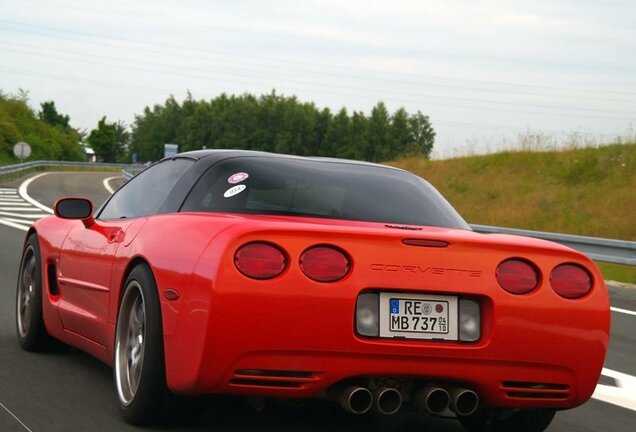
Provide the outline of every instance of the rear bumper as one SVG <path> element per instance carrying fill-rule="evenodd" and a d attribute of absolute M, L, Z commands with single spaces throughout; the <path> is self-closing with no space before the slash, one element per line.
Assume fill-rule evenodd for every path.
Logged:
<path fill-rule="evenodd" d="M 250 280 L 235 270 L 231 255 L 224 253 L 247 240 L 236 240 L 233 245 L 205 251 L 187 287 L 181 287 L 182 297 L 176 302 L 162 301 L 168 388 L 179 394 L 227 393 L 281 397 L 314 397 L 342 381 L 384 377 L 406 378 L 418 385 L 428 382 L 453 384 L 475 390 L 483 402 L 491 406 L 569 408 L 582 404 L 590 398 L 598 381 L 608 344 L 610 315 L 608 297 L 600 272 L 595 274 L 595 287 L 587 297 L 573 301 L 559 297 L 544 279 L 534 292 L 521 296 L 509 294 L 498 286 L 493 272 L 480 272 L 478 277 L 462 270 L 424 276 L 411 272 L 376 271 L 372 259 L 359 259 L 348 277 L 334 284 L 310 282 L 295 265 L 270 282 Z M 481 310 L 481 339 L 475 343 L 443 342 L 364 338 L 354 334 L 356 297 L 367 290 L 443 294 L 478 299 Z M 564 260 L 562 256 L 534 258 L 541 268 L 552 268 Z M 464 256 L 444 256 L 448 266 L 465 269 Z M 307 244 L 290 242 L 287 249 L 291 256 L 299 256 Z M 483 268 L 495 268 L 501 257 L 493 256 Z M 162 289 L 161 274 L 157 274 L 158 286 Z M 363 244 L 357 256 L 364 256 Z"/>
<path fill-rule="evenodd" d="M 537 406 L 567 408 L 582 404 L 589 399 L 597 383 L 605 356 L 608 336 L 601 323 L 610 318 L 588 312 L 553 309 L 548 311 L 528 308 L 495 307 L 491 298 L 478 296 L 482 309 L 482 338 L 475 343 L 416 341 L 362 338 L 354 334 L 355 297 L 347 301 L 334 298 L 302 298 L 243 292 L 216 294 L 207 311 L 202 308 L 181 311 L 175 332 L 166 340 L 166 353 L 168 384 L 173 391 L 183 394 L 226 393 L 280 397 L 312 397 L 343 381 L 373 377 L 399 377 L 421 382 L 446 383 L 473 389 L 490 406 L 513 407 Z"/>
<path fill-rule="evenodd" d="M 416 388 L 428 383 L 459 386 L 474 390 L 483 402 L 491 406 L 512 407 L 534 407 L 538 406 L 566 408 L 578 405 L 590 398 L 581 392 L 580 383 L 574 372 L 566 368 L 548 365 L 521 363 L 514 364 L 505 360 L 485 360 L 436 358 L 426 357 L 408 358 L 397 356 L 351 353 L 299 352 L 262 352 L 249 354 L 235 361 L 214 387 L 214 392 L 281 397 L 312 397 L 345 380 L 351 380 L 363 385 L 371 378 L 397 378 L 412 381 L 411 385 Z M 264 370 L 253 369 L 253 365 L 270 365 L 276 368 Z"/>

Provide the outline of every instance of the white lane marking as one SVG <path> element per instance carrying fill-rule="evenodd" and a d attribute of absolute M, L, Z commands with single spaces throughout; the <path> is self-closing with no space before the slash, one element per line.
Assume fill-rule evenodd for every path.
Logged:
<path fill-rule="evenodd" d="M 43 210 L 53 215 L 54 211 L 52 209 L 42 204 L 34 199 L 28 195 L 28 191 L 27 190 L 29 185 L 34 181 L 48 174 L 49 173 L 41 173 L 26 180 L 21 184 L 18 190 L 19 195 L 26 201 Z"/>
<path fill-rule="evenodd" d="M 631 410 L 636 411 L 636 377 L 631 376 L 626 374 L 609 369 L 603 367 L 602 375 L 613 378 L 616 382 L 616 386 L 612 386 L 603 384 L 598 384 L 592 397 L 595 399 L 623 407 Z"/>
<path fill-rule="evenodd" d="M 34 221 L 41 218 L 49 215 L 49 213 L 43 213 L 41 209 L 35 207 L 17 195 L 17 190 L 5 188 L 3 192 L 12 192 L 16 195 L 8 201 L 6 198 L 0 198 L 0 224 L 21 230 L 27 231 Z"/>
<path fill-rule="evenodd" d="M 610 310 L 616 312 L 625 314 L 632 315 L 636 316 L 636 312 L 634 311 L 629 310 L 615 307 L 610 307 Z"/>
<path fill-rule="evenodd" d="M 37 208 L 33 208 L 30 204 L 26 203 L 24 207 L 10 206 L 4 207 L 6 206 L 0 206 L 0 211 L 17 211 L 36 212 L 42 212 L 41 210 Z"/>
<path fill-rule="evenodd" d="M 7 226 L 25 231 L 28 231 L 29 227 L 23 225 L 8 221 L 8 220 L 0 218 L 0 224 Z"/>
<path fill-rule="evenodd" d="M 49 214 L 42 214 L 44 213 L 36 214 L 29 214 L 19 213 L 5 212 L 0 210 L 0 216 L 19 217 L 27 219 L 39 219 L 46 216 L 49 216 Z"/>
<path fill-rule="evenodd" d="M 25 219 L 19 218 L 3 217 L 2 220 L 16 223 L 21 224 L 29 224 L 32 222 L 28 221 L 23 220 Z"/>
<path fill-rule="evenodd" d="M 7 408 L 4 404 L 0 402 L 0 406 L 5 410 L 18 422 L 28 431 L 31 432 L 33 432 L 30 428 L 25 425 L 16 415 Z"/>
<path fill-rule="evenodd" d="M 103 185 L 106 190 L 111 194 L 113 194 L 115 191 L 110 184 L 110 181 L 120 178 L 120 176 L 112 176 L 114 177 L 109 177 L 104 179 L 103 181 Z"/>

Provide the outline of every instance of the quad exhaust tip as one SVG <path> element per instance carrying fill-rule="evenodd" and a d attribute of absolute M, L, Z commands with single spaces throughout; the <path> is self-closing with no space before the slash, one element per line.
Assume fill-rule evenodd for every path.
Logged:
<path fill-rule="evenodd" d="M 468 389 L 456 387 L 442 387 L 430 385 L 417 390 L 414 394 L 412 401 L 421 413 L 439 415 L 449 409 L 459 416 L 468 416 L 474 413 L 479 407 L 479 398 L 476 392 Z M 337 400 L 345 411 L 358 415 L 367 413 L 372 408 L 384 415 L 393 415 L 399 411 L 403 402 L 401 391 L 391 387 L 383 387 L 375 389 L 373 393 L 367 388 L 359 386 L 350 386 L 338 391 L 332 392 L 330 398 Z"/>
<path fill-rule="evenodd" d="M 373 395 L 367 388 L 355 386 L 345 388 L 341 391 L 338 399 L 343 409 L 348 412 L 354 414 L 363 414 L 369 411 L 373 405 Z"/>
<path fill-rule="evenodd" d="M 426 414 L 440 414 L 449 408 L 451 401 L 451 397 L 448 391 L 443 388 L 435 386 L 426 386 L 417 391 L 414 396 L 414 402 L 420 411 Z"/>
<path fill-rule="evenodd" d="M 401 407 L 402 403 L 402 397 L 401 393 L 397 389 L 390 387 L 383 387 L 385 388 L 380 388 L 375 391 L 375 408 L 382 414 L 387 415 L 391 415 L 397 413 Z"/>
<path fill-rule="evenodd" d="M 479 397 L 474 391 L 462 388 L 453 388 L 450 393 L 450 407 L 453 412 L 459 416 L 467 416 L 473 414 L 477 409 L 479 405 Z"/>

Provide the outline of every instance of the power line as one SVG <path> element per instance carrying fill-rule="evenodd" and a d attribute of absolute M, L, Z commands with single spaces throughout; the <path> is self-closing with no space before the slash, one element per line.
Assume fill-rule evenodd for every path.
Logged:
<path fill-rule="evenodd" d="M 543 61 L 539 60 L 504 57 L 489 55 L 466 53 L 458 53 L 442 52 L 431 50 L 409 50 L 397 48 L 393 48 L 410 54 L 417 53 L 437 56 L 461 58 L 463 60 L 469 58 L 482 61 L 487 61 L 501 63 L 536 64 L 563 67 L 563 66 L 581 68 L 583 67 L 588 68 L 601 69 L 605 71 L 609 69 L 631 72 L 636 71 L 636 66 L 621 66 L 609 65 L 606 63 L 573 63 L 554 61 Z M 142 43 L 146 43 L 120 37 L 105 36 L 83 32 L 62 29 L 50 26 L 35 25 L 23 22 L 7 20 L 0 20 L 0 22 L 13 25 L 25 26 L 60 32 L 72 33 L 84 36 L 98 37 L 127 42 Z M 208 24 L 206 28 L 232 32 L 254 34 L 260 32 L 253 30 L 247 30 Z M 163 47 L 168 47 L 180 50 L 186 49 L 191 50 L 193 48 L 172 44 L 164 44 Z M 314 63 L 304 62 L 304 64 L 321 67 L 325 66 Z M 261 57 L 261 59 L 279 61 L 270 57 Z"/>
<path fill-rule="evenodd" d="M 67 54 L 85 57 L 113 60 L 122 62 L 171 68 L 176 68 L 172 65 L 112 57 L 77 52 L 66 50 L 60 50 L 27 44 L 0 42 L 6 45 L 23 47 Z M 555 95 L 549 94 L 526 93 L 520 92 L 512 92 L 503 90 L 477 89 L 473 89 L 465 87 L 426 84 L 426 87 L 439 88 L 446 88 L 491 93 L 510 95 L 523 95 L 555 97 Z M 550 106 L 543 104 L 535 104 L 480 100 L 464 97 L 459 98 L 436 95 L 422 95 L 420 96 L 454 99 L 488 103 L 542 107 L 561 109 L 570 109 L 569 107 L 555 106 Z M 568 96 L 568 99 L 577 99 L 602 101 L 624 103 L 634 103 L 635 100 L 602 98 L 593 98 L 582 96 Z M 595 112 L 604 112 L 625 114 L 625 111 L 597 109 L 571 108 L 575 110 L 581 110 Z M 338 75 L 350 78 L 361 79 L 369 81 L 376 81 L 376 79 L 365 77 L 349 75 Z M 393 82 L 400 84 L 405 84 L 405 82 L 399 80 L 383 79 L 379 81 Z M 218 62 L 232 64 L 247 65 L 247 63 L 223 61 Z M 288 71 L 288 68 L 269 67 L 269 69 L 282 70 Z M 199 68 L 197 70 L 206 73 L 210 73 L 208 70 Z M 402 94 L 413 95 L 412 92 L 407 93 L 399 92 Z M 254 77 L 255 75 L 238 74 L 241 75 Z M 14 51 L 22 55 L 22 51 Z M 236 76 L 236 72 L 228 75 Z M 218 72 L 212 72 L 216 74 L 221 74 Z M 423 83 L 412 83 L 420 85 Z M 295 81 L 301 83 L 303 81 Z"/>
<path fill-rule="evenodd" d="M 350 93 L 343 93 L 339 91 L 324 92 L 324 87 L 338 90 L 353 91 L 373 92 L 375 97 L 378 93 L 390 94 L 390 100 L 402 103 L 414 103 L 477 110 L 501 111 L 540 115 L 593 118 L 626 121 L 633 120 L 629 118 L 622 118 L 605 116 L 551 112 L 545 112 L 521 110 L 515 110 L 482 106 L 449 104 L 437 102 L 411 99 L 396 98 L 391 95 L 404 95 L 425 98 L 442 99 L 480 104 L 484 103 L 502 106 L 527 106 L 533 108 L 542 108 L 586 112 L 604 112 L 631 116 L 632 113 L 608 110 L 577 108 L 533 104 L 513 103 L 494 101 L 483 101 L 466 98 L 425 94 L 397 92 L 393 91 L 377 91 L 368 89 L 328 84 L 286 79 L 279 82 L 290 83 L 320 88 L 323 93 L 367 98 L 371 97 Z M 225 77 L 229 75 L 233 77 L 239 76 L 252 79 L 263 80 L 267 79 L 256 75 L 239 73 L 231 74 L 205 71 L 206 75 L 199 75 L 190 73 L 163 71 L 152 69 L 137 68 L 129 66 L 119 66 L 101 62 L 95 62 L 83 59 L 74 59 L 70 61 L 129 70 L 164 74 L 210 81 L 210 75 Z M 1 48 L 0 51 L 5 51 L 64 61 L 70 60 L 46 54 L 36 54 Z M 245 80 L 221 78 L 214 81 L 219 81 L 245 84 Z M 295 90 L 307 91 L 307 87 L 290 87 Z M 169 65 L 159 65 L 166 67 L 172 67 Z M 135 62 L 144 64 L 144 62 Z"/>
<path fill-rule="evenodd" d="M 12 68 L 5 65 L 0 65 L 0 67 L 4 66 L 4 72 L 20 75 L 34 76 L 56 80 L 102 87 L 106 86 L 115 88 L 130 89 L 145 91 L 156 93 L 160 92 L 165 95 L 167 93 L 175 93 L 170 90 L 140 86 L 76 77 L 71 77 L 64 75 L 30 71 Z M 501 111 L 501 109 L 481 107 L 475 107 L 434 103 L 429 102 L 428 105 L 449 106 L 455 108 L 462 108 L 491 111 Z M 358 94 L 341 93 L 327 92 L 323 91 L 323 93 L 339 95 L 367 99 L 372 99 L 372 97 Z M 527 113 L 549 116 L 570 116 L 565 114 L 530 112 L 520 111 Z M 593 117 L 618 121 L 631 121 L 634 119 L 622 119 L 610 117 L 606 118 L 602 117 Z M 404 102 L 405 100 L 392 98 L 387 100 L 399 102 Z M 305 91 L 305 89 L 290 87 L 286 87 L 287 89 Z M 504 110 L 507 112 L 521 112 L 514 110 Z M 407 101 L 415 103 L 423 103 L 420 101 Z M 231 81 L 235 83 L 241 81 Z M 577 117 L 586 117 L 578 115 Z M 226 81 L 224 80 L 215 80 L 218 81 Z"/>
<path fill-rule="evenodd" d="M 161 51 L 140 48 L 142 50 L 162 54 L 166 54 L 165 48 L 173 49 L 177 51 L 171 55 L 193 58 L 200 58 L 200 53 L 219 55 L 227 57 L 245 58 L 252 61 L 257 60 L 262 60 L 271 62 L 288 64 L 292 66 L 285 69 L 298 68 L 299 64 L 321 69 L 344 70 L 348 71 L 352 70 L 367 73 L 376 74 L 385 73 L 375 70 L 356 68 L 346 68 L 302 61 L 291 61 L 279 58 L 250 55 L 243 55 L 220 51 L 215 51 L 207 49 L 203 50 L 189 47 L 171 44 L 160 44 L 112 36 L 108 37 L 92 33 L 75 31 L 48 26 L 34 25 L 26 23 L 6 20 L 0 20 L 0 22 L 12 26 L 20 26 L 66 34 L 71 34 L 111 41 L 119 41 L 124 43 L 159 47 Z M 524 83 L 506 83 L 502 82 L 458 79 L 450 79 L 446 77 L 429 76 L 416 74 L 402 73 L 392 73 L 393 76 L 401 76 L 413 78 L 424 78 L 451 81 L 512 87 L 558 90 L 563 91 L 608 94 L 612 94 L 621 96 L 630 95 L 636 95 L 636 92 L 614 91 L 548 86 L 541 86 Z M 30 32 L 26 30 L 11 29 L 15 31 L 45 36 L 40 33 Z M 56 36 L 60 39 L 86 43 L 86 41 Z M 120 45 L 102 42 L 102 44 L 121 48 Z M 183 54 L 184 51 L 193 52 L 197 55 Z M 364 79 L 386 80 L 386 78 L 377 78 L 366 78 Z"/>

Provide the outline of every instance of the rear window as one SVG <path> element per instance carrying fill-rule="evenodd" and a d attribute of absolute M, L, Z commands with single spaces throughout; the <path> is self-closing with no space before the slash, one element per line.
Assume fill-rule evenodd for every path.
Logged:
<path fill-rule="evenodd" d="M 415 175 L 395 169 L 342 162 L 284 158 L 252 157 L 237 157 L 219 162 L 212 166 L 197 183 L 183 205 L 182 211 L 225 212 L 303 216 L 399 224 L 434 226 L 470 229 L 466 223 L 440 194 L 428 183 Z"/>

